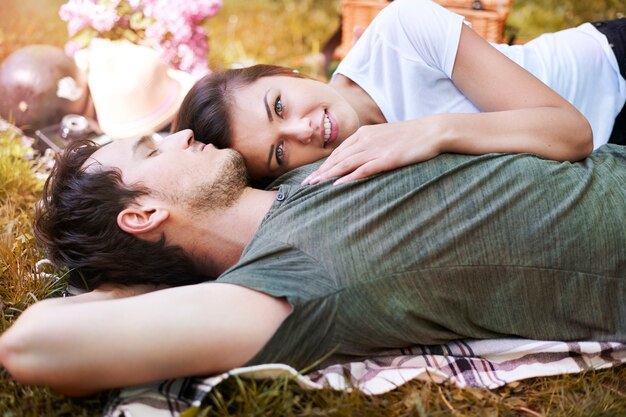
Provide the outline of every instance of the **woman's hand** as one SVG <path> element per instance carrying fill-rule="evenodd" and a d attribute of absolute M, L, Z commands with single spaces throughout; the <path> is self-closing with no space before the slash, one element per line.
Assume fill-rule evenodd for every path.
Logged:
<path fill-rule="evenodd" d="M 336 148 L 322 165 L 305 179 L 302 184 L 314 184 L 335 177 L 341 177 L 333 183 L 337 185 L 363 178 L 411 164 L 428 160 L 438 155 L 441 151 L 437 142 L 431 138 L 438 137 L 431 133 L 435 124 L 436 117 L 428 117 L 423 119 L 417 120 L 363 126 Z"/>

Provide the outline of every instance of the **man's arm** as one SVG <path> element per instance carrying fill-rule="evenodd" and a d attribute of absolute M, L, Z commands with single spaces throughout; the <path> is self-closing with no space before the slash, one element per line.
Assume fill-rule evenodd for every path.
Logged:
<path fill-rule="evenodd" d="M 167 289 L 130 297 L 120 294 L 102 292 L 61 299 L 44 300 L 27 309 L 12 327 L 0 337 L 0 360 L 17 381 L 31 384 L 46 385 L 66 395 L 86 395 L 100 390 L 183 376 L 218 373 L 245 364 L 263 347 L 292 309 L 287 302 L 243 287 L 229 284 L 210 283 Z"/>

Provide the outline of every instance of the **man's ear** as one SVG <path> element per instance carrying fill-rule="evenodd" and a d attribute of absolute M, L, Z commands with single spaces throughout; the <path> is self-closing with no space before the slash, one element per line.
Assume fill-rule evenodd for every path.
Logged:
<path fill-rule="evenodd" d="M 118 214 L 117 219 L 118 226 L 124 231 L 130 234 L 141 234 L 153 231 L 159 227 L 169 216 L 169 211 L 162 208 L 150 208 L 134 206 L 125 209 Z"/>

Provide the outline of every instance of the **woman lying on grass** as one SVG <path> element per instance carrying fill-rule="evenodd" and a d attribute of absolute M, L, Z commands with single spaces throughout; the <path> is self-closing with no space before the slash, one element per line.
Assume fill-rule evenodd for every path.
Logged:
<path fill-rule="evenodd" d="M 529 152 L 549 159 L 574 161 L 584 158 L 591 150 L 607 142 L 626 144 L 626 127 L 614 126 L 617 122 L 626 123 L 626 111 L 622 110 L 626 97 L 626 19 L 592 24 L 542 36 L 524 45 L 491 45 L 463 23 L 463 18 L 428 0 L 400 0 L 392 3 L 377 16 L 341 64 L 328 84 L 307 78 L 289 69 L 264 65 L 212 74 L 199 81 L 184 101 L 175 126 L 176 130 L 191 128 L 198 139 L 221 148 L 231 147 L 243 154 L 250 174 L 255 178 L 273 178 L 295 167 L 329 156 L 328 160 L 306 180 L 311 184 L 336 176 L 341 183 L 428 159 L 445 152 L 476 154 L 495 152 Z"/>

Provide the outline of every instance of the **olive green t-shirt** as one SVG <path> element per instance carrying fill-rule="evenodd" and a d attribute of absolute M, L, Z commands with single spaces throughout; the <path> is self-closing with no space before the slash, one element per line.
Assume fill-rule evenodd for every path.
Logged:
<path fill-rule="evenodd" d="M 492 154 L 480 156 L 445 154 L 426 162 L 340 186 L 333 186 L 331 181 L 311 186 L 300 186 L 300 181 L 318 165 L 305 166 L 283 176 L 270 186 L 278 190 L 274 203 L 239 262 L 220 277 L 219 282 L 233 283 L 289 300 L 293 310 L 266 345 L 249 364 L 280 362 L 302 369 L 324 358 L 324 363 L 342 361 L 410 345 L 442 343 L 457 338 L 518 337 L 559 340 L 592 339 L 626 342 L 626 147 L 606 145 L 580 163 L 547 161 L 527 154 Z"/>

